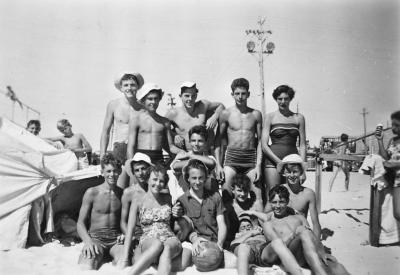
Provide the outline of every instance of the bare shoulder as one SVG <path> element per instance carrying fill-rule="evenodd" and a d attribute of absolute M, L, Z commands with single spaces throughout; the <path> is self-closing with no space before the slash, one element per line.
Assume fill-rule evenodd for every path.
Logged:
<path fill-rule="evenodd" d="M 262 115 L 260 111 L 256 109 L 251 108 L 253 114 L 257 120 L 262 119 Z"/>
<path fill-rule="evenodd" d="M 88 199 L 91 199 L 95 197 L 99 192 L 99 186 L 95 186 L 95 187 L 88 188 L 85 193 L 84 197 Z"/>
<path fill-rule="evenodd" d="M 303 191 L 305 195 L 309 198 L 313 198 L 315 197 L 315 193 L 312 189 L 305 187 Z"/>

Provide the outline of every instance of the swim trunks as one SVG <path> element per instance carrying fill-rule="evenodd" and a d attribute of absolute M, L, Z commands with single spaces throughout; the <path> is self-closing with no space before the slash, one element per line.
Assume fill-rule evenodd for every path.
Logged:
<path fill-rule="evenodd" d="M 292 123 L 277 123 L 271 125 L 271 129 L 270 134 L 271 142 L 270 149 L 276 156 L 282 160 L 286 156 L 292 154 L 298 154 L 296 143 L 299 136 L 299 125 Z M 272 160 L 267 157 L 265 159 L 265 167 L 270 168 L 276 168 L 276 163 Z"/>
<path fill-rule="evenodd" d="M 113 155 L 115 159 L 120 161 L 122 163 L 120 164 L 125 164 L 125 163 L 127 159 L 127 143 L 123 142 L 114 142 L 113 145 Z"/>
<path fill-rule="evenodd" d="M 255 148 L 251 149 L 241 149 L 237 148 L 227 147 L 226 154 L 225 152 L 225 157 L 224 166 L 228 166 L 230 167 L 238 173 L 242 174 L 246 174 L 256 166 L 257 155 L 257 151 Z"/>
<path fill-rule="evenodd" d="M 242 242 L 248 246 L 249 246 L 250 250 L 249 254 L 250 254 L 249 260 L 250 260 L 249 264 L 254 264 L 260 266 L 265 266 L 261 258 L 262 253 L 264 249 L 267 245 L 267 240 L 253 239 L 252 239 Z M 234 253 L 236 248 L 242 243 L 236 243 L 232 245 L 231 244 L 230 251 Z"/>
<path fill-rule="evenodd" d="M 162 150 L 153 150 L 137 149 L 136 152 L 144 153 L 145 154 L 150 157 L 152 164 L 165 164 L 164 160 L 164 156 L 163 155 Z"/>
<path fill-rule="evenodd" d="M 101 229 L 92 230 L 88 231 L 89 235 L 93 240 L 98 242 L 103 248 L 108 249 L 109 249 L 116 244 L 117 244 L 117 239 L 121 234 L 120 230 L 105 228 L 99 228 Z"/>

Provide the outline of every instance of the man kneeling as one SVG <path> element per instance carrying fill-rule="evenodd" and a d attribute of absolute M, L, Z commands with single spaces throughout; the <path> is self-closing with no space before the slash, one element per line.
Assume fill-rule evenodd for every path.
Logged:
<path fill-rule="evenodd" d="M 98 186 L 90 188 L 85 192 L 82 203 L 77 224 L 77 230 L 80 237 L 84 241 L 84 246 L 78 262 L 82 269 L 98 269 L 102 263 L 105 256 L 111 255 L 115 264 L 122 252 L 123 242 L 120 226 L 121 198 L 123 190 L 117 186 L 117 181 L 118 177 L 121 172 L 121 165 L 114 158 L 111 154 L 106 154 L 101 160 L 101 168 L 104 179 L 104 183 Z"/>

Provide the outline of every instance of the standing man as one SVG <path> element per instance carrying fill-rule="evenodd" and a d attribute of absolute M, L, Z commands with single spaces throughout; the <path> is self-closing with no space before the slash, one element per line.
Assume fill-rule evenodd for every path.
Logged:
<path fill-rule="evenodd" d="M 200 100 L 196 102 L 198 91 L 195 82 L 188 81 L 181 84 L 180 89 L 180 97 L 182 101 L 182 106 L 177 108 L 171 109 L 167 112 L 166 117 L 173 122 L 173 125 L 177 134 L 174 139 L 174 144 L 180 148 L 188 151 L 191 150 L 188 134 L 189 130 L 194 126 L 199 125 L 204 125 L 209 130 L 209 141 L 213 142 L 214 138 L 210 134 L 217 125 L 219 116 L 224 107 L 220 102 L 212 102 L 205 100 Z M 209 149 L 214 148 L 213 144 L 209 144 Z M 212 115 L 207 119 L 207 118 L 211 113 Z"/>
<path fill-rule="evenodd" d="M 345 181 L 344 183 L 345 187 L 345 191 L 348 191 L 349 187 L 350 174 L 351 168 L 351 163 L 350 161 L 342 160 L 335 160 L 333 164 L 333 174 L 329 182 L 329 192 L 333 191 L 332 190 L 333 184 L 339 171 L 342 170 L 345 176 Z M 350 150 L 349 152 L 348 144 L 345 145 L 341 146 L 340 145 L 338 152 L 339 155 L 342 155 L 349 154 Z M 346 134 L 345 133 L 341 134 L 340 139 L 342 143 L 346 143 L 350 137 Z"/>
<path fill-rule="evenodd" d="M 156 113 L 160 101 L 163 95 L 163 91 L 156 84 L 150 83 L 146 83 L 138 93 L 137 98 L 145 108 L 139 112 L 132 113 L 129 122 L 129 133 L 127 153 L 128 159 L 131 159 L 135 153 L 140 152 L 149 156 L 152 164 L 164 163 L 164 159 L 162 149 L 163 149 L 169 153 L 177 154 L 180 152 L 184 153 L 184 151 L 176 147 L 173 142 L 171 131 L 171 123 L 167 118 L 163 117 Z"/>
<path fill-rule="evenodd" d="M 254 183 L 260 179 L 261 173 L 262 154 L 261 145 L 262 117 L 261 112 L 247 106 L 247 100 L 250 95 L 249 88 L 249 81 L 243 78 L 234 79 L 231 85 L 232 92 L 231 94 L 236 104 L 222 112 L 219 121 L 221 142 L 217 148 L 216 152 L 217 164 L 217 172 L 220 178 L 225 178 L 223 189 L 232 194 L 232 181 L 236 174 L 246 174 L 251 182 L 251 189 L 256 195 L 256 203 L 262 207 L 262 197 L 261 186 L 255 187 Z M 225 154 L 225 161 L 222 169 L 222 149 L 224 144 L 228 144 Z"/>
<path fill-rule="evenodd" d="M 138 73 L 125 73 L 115 81 L 115 87 L 123 93 L 123 96 L 108 103 L 106 114 L 101 135 L 100 148 L 100 158 L 106 153 L 109 141 L 111 128 L 113 127 L 114 134 L 113 139 L 113 154 L 121 163 L 125 163 L 126 157 L 129 128 L 129 118 L 131 113 L 139 111 L 141 109 L 141 105 L 136 101 L 136 92 L 144 85 L 144 78 Z"/>
<path fill-rule="evenodd" d="M 104 183 L 98 186 L 90 188 L 84 194 L 77 224 L 77 231 L 84 244 L 78 263 L 84 269 L 95 270 L 99 268 L 105 256 L 108 254 L 117 262 L 123 247 L 123 243 L 121 237 L 120 222 L 122 189 L 117 186 L 117 180 L 121 171 L 121 167 L 118 161 L 110 154 L 105 154 L 101 160 L 101 169 L 104 179 Z"/>

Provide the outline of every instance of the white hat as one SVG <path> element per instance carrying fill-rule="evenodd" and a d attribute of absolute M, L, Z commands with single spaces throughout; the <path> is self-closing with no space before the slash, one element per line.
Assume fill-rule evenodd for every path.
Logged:
<path fill-rule="evenodd" d="M 181 92 L 183 92 L 183 89 L 188 88 L 195 88 L 198 92 L 197 86 L 196 88 L 196 83 L 191 81 L 187 81 L 183 82 L 180 86 Z"/>
<path fill-rule="evenodd" d="M 278 173 L 281 173 L 283 168 L 286 164 L 299 164 L 302 166 L 304 174 L 306 171 L 307 167 L 307 163 L 303 161 L 300 155 L 296 154 L 291 154 L 283 158 L 283 160 L 277 164 L 277 169 Z"/>
<path fill-rule="evenodd" d="M 132 159 L 127 160 L 125 164 L 125 169 L 129 176 L 131 177 L 133 176 L 132 165 L 133 164 L 140 162 L 144 162 L 151 166 L 153 166 L 153 164 L 151 162 L 151 158 L 147 155 L 143 153 L 137 152 Z"/>
<path fill-rule="evenodd" d="M 126 75 L 133 75 L 135 77 L 137 85 L 138 85 L 138 89 L 139 89 L 143 86 L 144 82 L 144 80 L 143 76 L 139 73 L 132 73 L 126 72 L 128 73 L 124 73 L 116 78 L 114 82 L 115 87 L 119 90 L 121 90 L 121 79 Z"/>
<path fill-rule="evenodd" d="M 136 96 L 138 98 L 136 99 L 140 101 L 145 97 L 152 91 L 156 91 L 160 93 L 160 95 L 161 99 L 164 93 L 160 87 L 157 84 L 153 83 L 145 83 L 142 87 L 137 93 Z"/>

